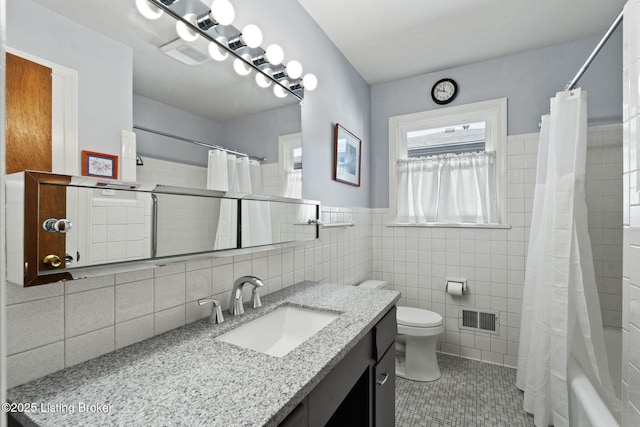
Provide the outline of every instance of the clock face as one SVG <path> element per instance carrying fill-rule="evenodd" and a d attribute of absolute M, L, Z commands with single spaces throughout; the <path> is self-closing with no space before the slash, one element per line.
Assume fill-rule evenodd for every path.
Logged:
<path fill-rule="evenodd" d="M 447 79 L 442 79 L 435 83 L 432 89 L 431 94 L 433 101 L 438 104 L 446 104 L 452 101 L 456 97 L 457 93 L 457 85 L 455 81 L 451 79 L 445 78 Z"/>

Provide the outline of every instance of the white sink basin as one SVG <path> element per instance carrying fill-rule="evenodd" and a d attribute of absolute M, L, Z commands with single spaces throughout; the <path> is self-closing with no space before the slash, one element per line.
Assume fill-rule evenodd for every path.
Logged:
<path fill-rule="evenodd" d="M 277 357 L 282 357 L 322 329 L 338 317 L 340 315 L 299 307 L 285 305 L 261 317 L 246 323 L 216 338 L 216 340 L 222 341 Z"/>

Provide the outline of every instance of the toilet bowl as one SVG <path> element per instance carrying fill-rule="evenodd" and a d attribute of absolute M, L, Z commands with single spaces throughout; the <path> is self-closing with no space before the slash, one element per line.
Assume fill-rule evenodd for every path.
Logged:
<path fill-rule="evenodd" d="M 396 341 L 396 375 L 408 379 L 418 381 L 435 381 L 441 377 L 441 373 L 437 363 L 436 348 L 439 336 L 444 332 L 443 317 L 437 313 L 423 309 L 398 306 L 396 314 L 398 329 L 398 335 Z M 376 280 L 367 280 L 358 285 L 365 288 L 382 289 L 387 287 L 387 282 Z"/>

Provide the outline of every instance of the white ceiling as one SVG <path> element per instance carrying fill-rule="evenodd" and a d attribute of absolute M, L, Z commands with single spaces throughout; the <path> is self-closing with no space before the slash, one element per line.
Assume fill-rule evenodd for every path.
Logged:
<path fill-rule="evenodd" d="M 621 10 L 627 0 L 369 0 L 298 0 L 369 84 L 375 84 L 427 73 L 525 51 L 603 34 Z"/>
<path fill-rule="evenodd" d="M 350 0 L 298 0 L 367 81 L 374 84 L 431 72 L 604 33 L 623 6 L 625 0 Z M 158 47 L 175 39 L 174 21 L 167 17 L 151 22 L 142 18 L 135 8 L 133 0 L 34 0 L 45 6 L 133 48 L 133 86 L 136 93 L 218 121 L 258 112 L 297 102 L 291 95 L 284 100 L 274 97 L 270 90 L 257 91 L 253 79 L 237 76 L 231 69 L 230 60 L 220 63 L 212 61 L 198 67 L 188 67 L 160 53 Z M 208 0 L 184 0 L 175 5 L 179 8 L 199 8 L 205 11 Z M 237 6 L 249 7 L 250 2 L 236 0 Z"/>

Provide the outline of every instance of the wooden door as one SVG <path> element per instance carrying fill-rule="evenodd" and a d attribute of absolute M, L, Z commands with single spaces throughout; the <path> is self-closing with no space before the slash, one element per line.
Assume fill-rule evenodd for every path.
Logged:
<path fill-rule="evenodd" d="M 7 174 L 27 170 L 32 170 L 48 172 L 52 172 L 52 69 L 14 55 L 7 53 L 6 58 L 6 168 Z"/>

